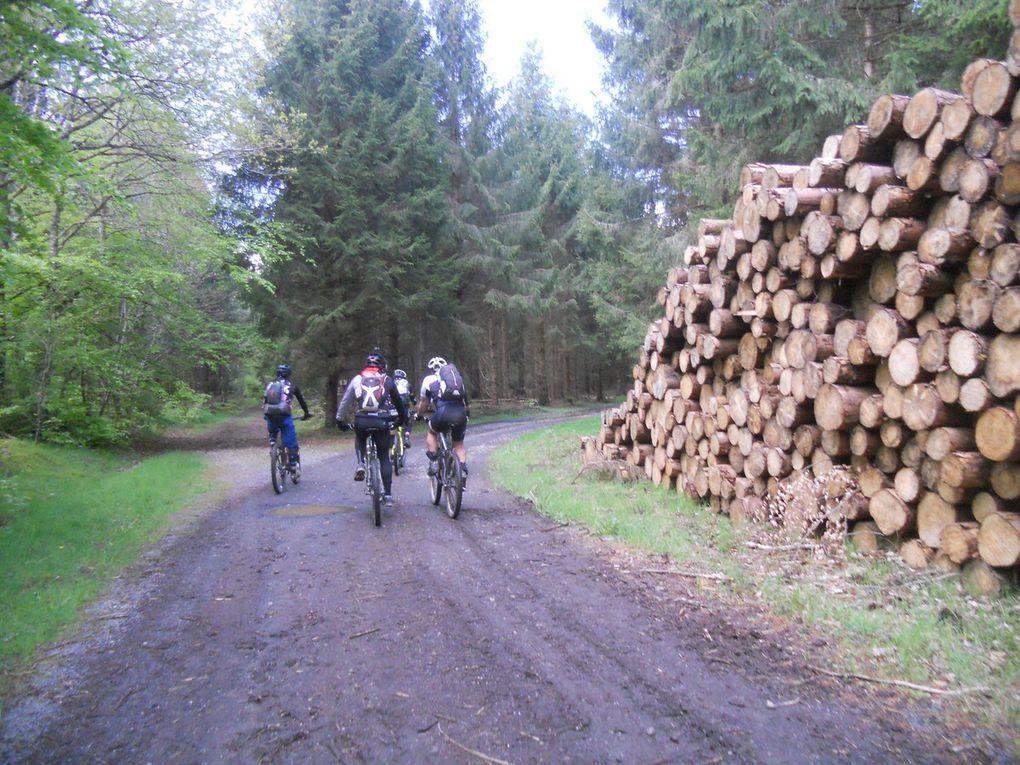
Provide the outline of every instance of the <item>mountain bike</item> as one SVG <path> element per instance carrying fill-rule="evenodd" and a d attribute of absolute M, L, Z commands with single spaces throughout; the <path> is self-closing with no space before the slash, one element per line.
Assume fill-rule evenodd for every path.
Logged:
<path fill-rule="evenodd" d="M 447 514 L 451 519 L 457 519 L 461 509 L 463 490 L 463 467 L 452 449 L 449 431 L 442 431 L 437 434 L 438 449 L 437 454 L 437 472 L 435 476 L 429 476 L 432 502 L 437 507 L 445 495 L 445 506 Z"/>
<path fill-rule="evenodd" d="M 365 491 L 372 496 L 374 526 L 381 526 L 381 512 L 384 490 L 381 472 L 381 466 L 374 437 L 370 434 L 366 441 L 365 452 L 366 462 L 366 473 L 365 477 L 366 487 Z"/>
<path fill-rule="evenodd" d="M 394 474 L 399 475 L 401 470 L 404 466 L 406 453 L 406 449 L 404 440 L 405 436 L 405 431 L 404 426 L 398 425 L 396 429 L 393 442 L 390 451 Z"/>
<path fill-rule="evenodd" d="M 293 484 L 297 484 L 300 477 L 299 473 L 290 465 L 290 455 L 289 450 L 286 446 L 277 443 L 277 437 L 270 437 L 270 464 L 272 485 L 275 493 L 280 494 L 286 490 L 288 476 Z"/>

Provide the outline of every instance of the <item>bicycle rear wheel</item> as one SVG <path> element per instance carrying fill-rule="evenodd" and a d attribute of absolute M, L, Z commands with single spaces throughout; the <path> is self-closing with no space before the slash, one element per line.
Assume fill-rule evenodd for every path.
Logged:
<path fill-rule="evenodd" d="M 371 462 L 371 490 L 372 496 L 374 525 L 377 527 L 381 525 L 381 516 L 383 489 L 380 465 L 377 458 Z"/>
<path fill-rule="evenodd" d="M 285 476 L 280 473 L 279 466 L 280 462 L 279 455 L 279 449 L 276 443 L 274 442 L 270 444 L 270 465 L 272 486 L 276 494 L 282 493 L 285 487 Z"/>
<path fill-rule="evenodd" d="M 398 429 L 390 452 L 394 475 L 399 475 L 400 470 L 403 466 L 403 452 L 401 447 L 402 443 L 401 438 L 401 433 Z"/>
<path fill-rule="evenodd" d="M 457 519 L 461 509 L 463 489 L 463 479 L 462 466 L 459 460 L 454 454 L 450 453 L 445 471 L 444 491 L 446 496 L 446 507 L 447 515 L 452 519 Z"/>

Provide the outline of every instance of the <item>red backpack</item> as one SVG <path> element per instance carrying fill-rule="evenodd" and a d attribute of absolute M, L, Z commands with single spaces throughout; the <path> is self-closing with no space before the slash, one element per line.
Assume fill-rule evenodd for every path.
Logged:
<path fill-rule="evenodd" d="M 371 371 L 363 371 L 360 380 L 355 389 L 358 404 L 357 413 L 374 413 L 380 411 L 388 411 L 390 407 L 388 395 L 386 388 L 386 375 L 380 372 Z"/>

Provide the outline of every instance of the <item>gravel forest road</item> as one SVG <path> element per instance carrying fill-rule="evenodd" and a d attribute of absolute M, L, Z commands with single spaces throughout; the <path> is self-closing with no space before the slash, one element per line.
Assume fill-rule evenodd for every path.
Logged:
<path fill-rule="evenodd" d="M 542 423 L 533 421 L 472 426 L 469 434 L 472 474 L 460 519 L 453 521 L 428 502 L 420 435 L 395 486 L 397 503 L 374 529 L 363 485 L 353 483 L 350 440 L 305 440 L 303 481 L 279 497 L 271 490 L 260 424 L 228 436 L 232 448 L 208 451 L 230 490 L 151 552 L 90 611 L 81 633 L 41 658 L 33 678 L 5 706 L 0 742 L 0 762 L 95 763 L 814 763 L 944 762 L 957 760 L 929 719 L 890 691 L 839 684 L 806 669 L 807 651 L 749 609 L 726 607 L 689 591 L 690 580 L 653 573 L 662 561 L 642 561 L 572 527 L 561 527 L 490 485 L 484 463 L 495 447 Z"/>

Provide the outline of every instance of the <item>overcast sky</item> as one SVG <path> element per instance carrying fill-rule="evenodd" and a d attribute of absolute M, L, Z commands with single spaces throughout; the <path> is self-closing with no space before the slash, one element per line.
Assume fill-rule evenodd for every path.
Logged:
<path fill-rule="evenodd" d="M 586 20 L 590 19 L 603 26 L 609 22 L 603 11 L 607 0 L 478 0 L 478 6 L 483 18 L 486 37 L 485 63 L 496 85 L 504 85 L 517 74 L 521 57 L 529 41 L 536 41 L 543 55 L 544 69 L 577 107 L 590 115 L 601 92 L 602 59 L 591 40 L 586 27 Z"/>

